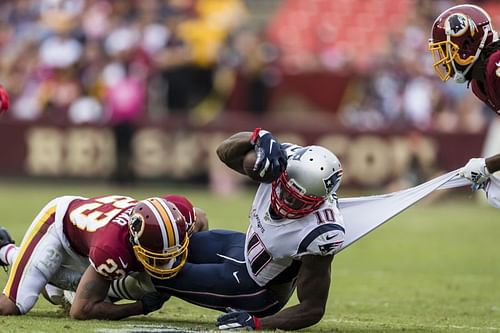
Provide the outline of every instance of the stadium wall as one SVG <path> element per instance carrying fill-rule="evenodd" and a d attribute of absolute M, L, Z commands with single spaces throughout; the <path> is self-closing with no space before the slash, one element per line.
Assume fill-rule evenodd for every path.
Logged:
<path fill-rule="evenodd" d="M 441 172 L 461 167 L 471 156 L 480 156 L 485 140 L 485 134 L 448 134 L 436 132 L 419 132 L 414 130 L 382 131 L 355 131 L 343 128 L 331 128 L 327 125 L 318 123 L 316 127 L 270 122 L 260 122 L 255 119 L 228 115 L 222 122 L 200 127 L 192 127 L 182 119 L 171 119 L 167 122 L 149 122 L 137 124 L 131 140 L 130 165 L 138 179 L 148 180 L 161 179 L 183 182 L 205 182 L 215 171 L 225 168 L 216 156 L 215 149 L 222 140 L 238 130 L 250 130 L 258 126 L 272 130 L 282 142 L 288 141 L 304 145 L 317 144 L 327 146 L 339 155 L 345 170 L 345 185 L 360 187 L 374 187 L 387 184 L 398 179 L 411 178 L 417 182 Z M 41 122 L 31 123 L 7 120 L 0 122 L 0 144 L 2 155 L 0 166 L 0 176 L 14 176 L 84 178 L 105 179 L 113 173 L 118 163 L 116 143 L 112 128 L 103 126 L 78 126 L 62 123 Z"/>

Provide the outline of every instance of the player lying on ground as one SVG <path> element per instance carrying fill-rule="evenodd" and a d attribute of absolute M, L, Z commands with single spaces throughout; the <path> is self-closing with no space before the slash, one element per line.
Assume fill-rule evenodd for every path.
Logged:
<path fill-rule="evenodd" d="M 329 290 L 333 255 L 342 246 L 345 228 L 337 204 L 335 193 L 340 184 L 342 169 L 337 157 L 327 149 L 318 146 L 302 147 L 294 145 L 282 145 L 269 133 L 258 129 L 253 132 L 238 133 L 222 143 L 217 151 L 221 160 L 240 173 L 251 174 L 253 178 L 262 180 L 251 208 L 250 226 L 246 235 L 238 232 L 218 230 L 196 233 L 191 236 L 187 261 L 182 270 L 173 278 L 167 280 L 133 274 L 118 283 L 112 283 L 111 295 L 116 297 L 138 299 L 147 291 L 157 290 L 167 297 L 174 295 L 194 304 L 221 310 L 230 307 L 238 309 L 218 318 L 217 325 L 220 329 L 238 328 L 265 329 L 298 329 L 310 326 L 320 321 L 324 313 Z M 287 303 L 296 287 L 300 304 L 281 310 Z M 251 162 L 243 162 L 248 153 Z"/>
<path fill-rule="evenodd" d="M 161 198 L 152 198 L 141 201 L 125 196 L 114 195 L 87 199 L 82 197 L 66 196 L 57 198 L 48 203 L 36 217 L 26 233 L 20 247 L 16 247 L 5 229 L 0 229 L 0 265 L 5 266 L 14 263 L 11 270 L 3 293 L 0 297 L 0 315 L 17 315 L 27 313 L 34 305 L 42 289 L 49 282 L 64 269 L 83 273 L 77 288 L 75 298 L 70 310 L 71 317 L 78 319 L 118 319 L 134 315 L 145 314 L 160 308 L 168 297 L 155 292 L 143 295 L 141 300 L 128 304 L 110 304 L 104 302 L 112 280 L 122 278 L 133 272 L 145 272 L 159 279 L 173 278 L 182 269 L 187 256 L 188 240 L 186 220 L 174 203 Z"/>

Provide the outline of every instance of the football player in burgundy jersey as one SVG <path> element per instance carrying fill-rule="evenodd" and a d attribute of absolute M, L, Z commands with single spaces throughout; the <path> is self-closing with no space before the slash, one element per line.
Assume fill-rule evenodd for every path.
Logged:
<path fill-rule="evenodd" d="M 493 111 L 500 115 L 500 41 L 497 32 L 493 29 L 490 17 L 486 11 L 479 6 L 467 4 L 452 7 L 439 14 L 432 27 L 431 37 L 429 41 L 429 49 L 433 55 L 435 71 L 442 81 L 446 81 L 452 78 L 459 83 L 467 83 L 471 85 L 473 93 Z M 500 153 L 487 159 L 481 158 L 471 159 L 462 170 L 461 175 L 474 183 L 476 189 L 485 184 L 491 174 L 500 170 Z"/>
<path fill-rule="evenodd" d="M 139 201 L 126 196 L 113 195 L 93 198 L 66 196 L 57 198 L 48 203 L 35 218 L 19 247 L 15 247 L 12 240 L 5 229 L 0 229 L 0 266 L 6 266 L 11 264 L 12 268 L 3 293 L 0 297 L 0 314 L 5 315 L 25 314 L 33 307 L 43 287 L 63 268 L 83 273 L 70 311 L 71 317 L 78 319 L 118 319 L 133 315 L 145 314 L 160 308 L 169 297 L 156 293 L 146 294 L 141 300 L 128 304 L 112 304 L 104 302 L 112 280 L 124 277 L 133 272 L 145 272 L 159 280 L 171 278 L 178 274 L 185 263 L 189 241 L 186 220 L 176 205 L 163 198 L 151 198 Z"/>

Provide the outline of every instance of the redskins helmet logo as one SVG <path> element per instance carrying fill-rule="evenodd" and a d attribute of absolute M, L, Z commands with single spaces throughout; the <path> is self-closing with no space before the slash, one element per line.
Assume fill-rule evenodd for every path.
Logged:
<path fill-rule="evenodd" d="M 472 37 L 478 30 L 476 25 L 472 19 L 464 14 L 460 13 L 455 13 L 447 18 L 446 24 L 449 31 L 449 35 L 453 37 L 457 37 L 461 36 L 465 34 L 469 31 Z"/>
<path fill-rule="evenodd" d="M 136 214 L 131 215 L 129 224 L 132 236 L 133 236 L 135 243 L 139 244 L 139 239 L 143 233 L 144 231 L 144 217 L 140 214 L 136 213 Z"/>

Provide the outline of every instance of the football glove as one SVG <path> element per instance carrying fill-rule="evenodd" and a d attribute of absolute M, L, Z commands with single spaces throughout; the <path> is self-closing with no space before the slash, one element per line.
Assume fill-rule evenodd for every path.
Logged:
<path fill-rule="evenodd" d="M 472 189 L 477 190 L 483 187 L 489 178 L 490 174 L 486 166 L 484 158 L 471 158 L 468 162 L 459 172 L 460 176 L 465 178 L 472 182 Z"/>
<path fill-rule="evenodd" d="M 8 94 L 4 87 L 0 85 L 0 114 L 7 111 L 8 110 L 10 105 L 9 98 Z"/>
<path fill-rule="evenodd" d="M 155 292 L 151 292 L 145 294 L 141 301 L 143 305 L 143 314 L 147 314 L 154 311 L 159 310 L 163 305 L 171 296 L 167 294 L 163 293 Z"/>
<path fill-rule="evenodd" d="M 260 330 L 260 318 L 253 316 L 246 312 L 237 310 L 230 308 L 226 308 L 226 314 L 220 315 L 217 319 L 216 325 L 219 330 L 237 329 L 256 330 Z"/>
<path fill-rule="evenodd" d="M 281 145 L 273 135 L 268 131 L 257 128 L 253 131 L 250 140 L 251 144 L 253 144 L 256 154 L 256 160 L 254 166 L 253 171 L 258 172 L 259 176 L 267 182 L 271 182 L 277 179 L 284 170 L 285 172 L 287 165 L 287 157 L 285 151 L 281 149 Z"/>

